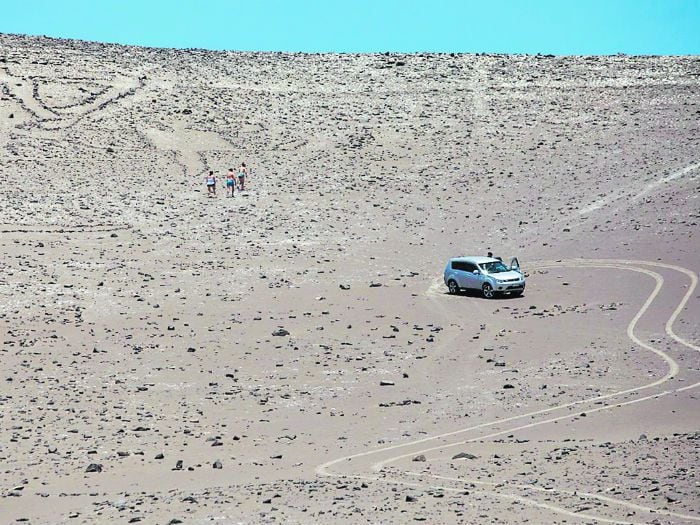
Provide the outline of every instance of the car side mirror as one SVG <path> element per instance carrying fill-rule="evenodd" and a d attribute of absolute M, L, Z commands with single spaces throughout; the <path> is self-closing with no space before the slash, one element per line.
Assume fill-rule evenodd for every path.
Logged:
<path fill-rule="evenodd" d="M 472 273 L 477 275 L 481 273 L 480 272 L 478 269 L 474 269 Z"/>

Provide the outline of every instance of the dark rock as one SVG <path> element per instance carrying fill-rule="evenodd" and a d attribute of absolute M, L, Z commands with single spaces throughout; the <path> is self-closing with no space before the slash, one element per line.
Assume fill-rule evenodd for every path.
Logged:
<path fill-rule="evenodd" d="M 217 469 L 222 469 L 222 465 L 221 461 L 217 460 L 212 464 L 212 468 Z"/>
<path fill-rule="evenodd" d="M 426 460 L 426 459 L 425 455 L 424 455 L 420 454 L 422 455 L 418 455 L 413 458 L 412 461 L 417 462 L 425 462 Z"/>
<path fill-rule="evenodd" d="M 87 473 L 92 473 L 96 472 L 98 473 L 102 472 L 103 468 L 102 464 L 97 464 L 93 463 L 88 466 L 85 471 Z"/>
<path fill-rule="evenodd" d="M 291 334 L 286 330 L 282 328 L 281 328 L 279 329 L 278 329 L 273 332 L 272 333 L 273 336 L 287 336 Z"/>
<path fill-rule="evenodd" d="M 463 452 L 453 455 L 452 459 L 469 459 L 474 460 L 472 459 L 477 459 L 477 456 L 474 455 L 469 453 Z"/>

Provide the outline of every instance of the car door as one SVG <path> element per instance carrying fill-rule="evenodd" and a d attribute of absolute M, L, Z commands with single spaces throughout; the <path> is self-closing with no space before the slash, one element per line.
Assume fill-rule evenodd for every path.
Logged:
<path fill-rule="evenodd" d="M 453 261 L 452 264 L 453 275 L 459 287 L 462 288 L 466 287 L 467 283 L 466 279 L 467 277 L 465 269 L 465 263 L 461 261 Z"/>
<path fill-rule="evenodd" d="M 465 267 L 465 282 L 464 287 L 471 289 L 481 289 L 481 275 L 472 273 L 479 268 L 475 264 L 471 263 L 464 263 Z"/>
<path fill-rule="evenodd" d="M 511 260 L 510 265 L 510 269 L 513 270 L 520 272 L 520 266 L 517 257 L 513 257 Z"/>

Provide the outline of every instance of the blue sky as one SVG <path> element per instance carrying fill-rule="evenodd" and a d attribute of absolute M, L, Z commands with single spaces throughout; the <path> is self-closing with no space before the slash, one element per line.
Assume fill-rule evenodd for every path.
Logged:
<path fill-rule="evenodd" d="M 167 0 L 33 0 L 4 2 L 0 16 L 0 32 L 49 36 L 160 47 L 274 51 L 335 52 L 372 52 L 395 51 L 585 54 L 700 54 L 700 0 L 431 0 Z"/>

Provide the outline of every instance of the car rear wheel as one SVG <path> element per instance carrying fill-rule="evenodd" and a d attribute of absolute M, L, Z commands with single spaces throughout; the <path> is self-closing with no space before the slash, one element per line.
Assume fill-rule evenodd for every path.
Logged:
<path fill-rule="evenodd" d="M 457 281 L 452 280 L 448 280 L 448 290 L 450 294 L 455 295 L 459 292 L 459 287 L 456 282 Z"/>
<path fill-rule="evenodd" d="M 495 293 L 491 285 L 487 283 L 485 283 L 482 287 L 482 291 L 483 297 L 487 299 L 491 299 L 495 297 Z"/>

